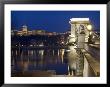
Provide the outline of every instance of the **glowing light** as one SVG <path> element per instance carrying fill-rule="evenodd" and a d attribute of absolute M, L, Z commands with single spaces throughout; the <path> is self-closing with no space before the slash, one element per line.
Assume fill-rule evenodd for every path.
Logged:
<path fill-rule="evenodd" d="M 44 50 L 39 50 L 39 54 L 41 55 L 41 58 L 43 58 L 44 52 Z"/>
<path fill-rule="evenodd" d="M 67 49 L 66 52 L 70 52 L 72 50 Z"/>
<path fill-rule="evenodd" d="M 87 29 L 90 30 L 92 30 L 92 25 L 87 25 Z"/>
<path fill-rule="evenodd" d="M 93 32 L 88 33 L 91 35 L 92 33 Z"/>
<path fill-rule="evenodd" d="M 34 45 L 29 45 L 32 46 Z"/>
<path fill-rule="evenodd" d="M 39 46 L 41 47 L 45 45 L 40 44 Z"/>
<path fill-rule="evenodd" d="M 64 42 L 61 43 L 64 44 Z"/>

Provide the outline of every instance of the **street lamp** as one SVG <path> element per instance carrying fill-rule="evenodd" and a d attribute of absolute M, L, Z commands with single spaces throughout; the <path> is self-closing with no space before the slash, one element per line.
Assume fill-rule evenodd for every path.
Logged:
<path fill-rule="evenodd" d="M 86 26 L 88 27 L 87 28 L 89 32 L 89 36 L 90 35 L 92 34 L 91 30 L 92 32 L 92 25 L 90 24 Z"/>
<path fill-rule="evenodd" d="M 90 30 L 89 35 L 92 35 L 92 31 L 91 32 Z"/>
<path fill-rule="evenodd" d="M 87 28 L 89 32 L 88 41 L 90 44 L 92 40 L 91 34 L 92 34 L 91 30 L 92 32 L 92 25 L 90 24 L 86 26 L 88 27 Z"/>
<path fill-rule="evenodd" d="M 92 29 L 92 25 L 88 24 L 90 25 L 87 25 L 87 28 L 90 32 Z"/>

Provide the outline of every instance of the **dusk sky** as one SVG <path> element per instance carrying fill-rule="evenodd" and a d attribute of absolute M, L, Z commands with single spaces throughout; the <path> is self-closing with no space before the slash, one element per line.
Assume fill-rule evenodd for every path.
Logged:
<path fill-rule="evenodd" d="M 75 17 L 79 18 L 83 17 L 84 18 L 90 18 L 91 22 L 92 23 L 95 30 L 100 30 L 100 11 L 12 11 L 11 14 L 11 25 L 12 29 L 20 30 L 23 25 L 27 25 L 29 30 L 34 30 L 41 29 L 52 32 L 64 32 L 71 28 L 71 25 L 69 23 L 70 18 L 77 18 Z"/>

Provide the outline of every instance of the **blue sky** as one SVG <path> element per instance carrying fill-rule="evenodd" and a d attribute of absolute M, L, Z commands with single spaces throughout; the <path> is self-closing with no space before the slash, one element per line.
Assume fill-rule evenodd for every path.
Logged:
<path fill-rule="evenodd" d="M 71 27 L 69 23 L 70 18 L 77 18 L 75 17 L 79 18 L 83 17 L 83 18 L 87 17 L 91 19 L 90 20 L 93 25 L 95 30 L 100 30 L 100 11 L 11 11 L 11 25 L 12 29 L 15 29 L 20 30 L 23 25 L 27 25 L 29 30 L 34 30 L 41 29 L 52 32 L 63 32 L 67 31 Z"/>

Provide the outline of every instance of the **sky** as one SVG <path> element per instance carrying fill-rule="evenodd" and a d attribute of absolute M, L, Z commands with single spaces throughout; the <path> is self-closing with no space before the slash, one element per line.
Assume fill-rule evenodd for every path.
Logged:
<path fill-rule="evenodd" d="M 73 18 L 89 18 L 93 26 L 94 30 L 100 30 L 100 11 L 11 11 L 11 27 L 12 29 L 21 30 L 21 29 L 23 25 L 27 25 L 29 30 L 34 30 L 41 29 L 51 32 L 65 32 L 71 28 L 71 25 L 69 23 L 70 19 Z"/>

